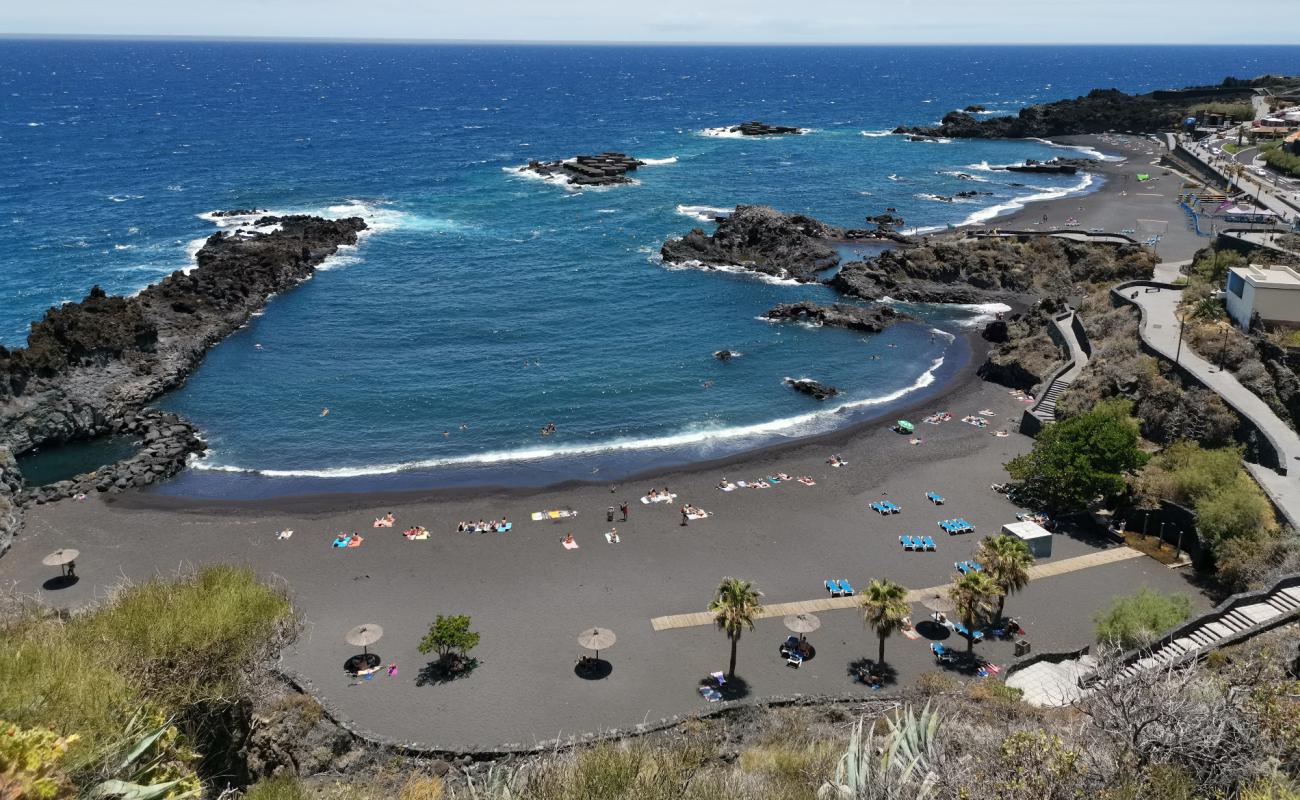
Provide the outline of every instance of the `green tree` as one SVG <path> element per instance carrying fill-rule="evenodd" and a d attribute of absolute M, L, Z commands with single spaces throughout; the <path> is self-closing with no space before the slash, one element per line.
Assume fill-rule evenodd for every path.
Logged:
<path fill-rule="evenodd" d="M 419 645 L 418 650 L 422 654 L 436 653 L 438 663 L 449 672 L 454 672 L 463 664 L 469 651 L 479 644 L 480 633 L 470 630 L 471 618 L 467 615 L 438 615 Z"/>
<path fill-rule="evenodd" d="M 1182 594 L 1162 594 L 1144 587 L 1132 595 L 1114 598 L 1106 609 L 1095 616 L 1097 640 L 1104 643 L 1113 643 L 1125 649 L 1148 646 L 1162 633 L 1187 619 L 1191 609 L 1190 598 Z"/>
<path fill-rule="evenodd" d="M 737 658 L 737 646 L 744 629 L 753 630 L 755 620 L 762 609 L 760 602 L 762 593 L 755 589 L 751 582 L 736 578 L 724 577 L 720 584 L 715 597 L 709 606 L 709 611 L 714 612 L 716 625 L 725 632 L 730 642 L 730 659 L 727 678 L 734 678 Z"/>
<path fill-rule="evenodd" d="M 1007 464 L 1007 470 L 1023 493 L 1034 502 L 1053 511 L 1072 511 L 1084 509 L 1097 497 L 1119 494 L 1127 487 L 1124 474 L 1143 465 L 1147 457 L 1139 448 L 1138 424 L 1130 415 L 1132 405 L 1128 400 L 1114 399 L 1098 403 L 1091 411 L 1046 427 L 1039 435 L 1029 453 L 1017 457 Z"/>
<path fill-rule="evenodd" d="M 996 619 L 1002 619 L 1007 596 L 1023 589 L 1029 582 L 1029 569 L 1034 563 L 1035 559 L 1027 543 L 1019 538 L 1005 533 L 997 536 L 985 537 L 978 547 L 976 557 L 988 575 L 1002 590 L 997 602 Z"/>
<path fill-rule="evenodd" d="M 884 664 L 885 654 L 885 640 L 894 632 L 901 629 L 910 610 L 906 602 L 907 589 L 901 585 L 888 579 L 873 579 L 860 596 L 859 604 L 864 614 L 864 624 L 874 630 L 878 638 L 878 663 Z"/>
<path fill-rule="evenodd" d="M 949 595 L 954 603 L 956 613 L 972 634 L 993 609 L 995 598 L 1002 596 L 1002 589 L 987 573 L 982 571 L 967 573 L 955 579 L 949 590 Z M 967 637 L 967 654 L 973 652 L 974 635 Z"/>

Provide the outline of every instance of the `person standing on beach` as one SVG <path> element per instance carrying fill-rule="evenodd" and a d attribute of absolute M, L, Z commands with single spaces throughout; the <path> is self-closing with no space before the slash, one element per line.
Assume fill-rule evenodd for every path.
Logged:
<path fill-rule="evenodd" d="M 628 521 L 629 515 L 629 503 L 625 500 L 620 504 L 620 510 L 622 515 L 622 519 L 624 522 Z"/>
<path fill-rule="evenodd" d="M 682 517 L 681 526 L 688 526 L 689 514 L 686 504 L 681 507 L 681 511 Z"/>

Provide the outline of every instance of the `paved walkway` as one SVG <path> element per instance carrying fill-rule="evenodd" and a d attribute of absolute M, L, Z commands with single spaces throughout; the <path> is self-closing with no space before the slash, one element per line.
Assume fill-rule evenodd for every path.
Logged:
<path fill-rule="evenodd" d="M 1116 547 L 1081 556 L 1035 565 L 1028 570 L 1031 581 L 1143 556 L 1143 553 L 1126 547 Z M 859 598 L 855 596 L 843 597 L 828 597 L 812 600 L 764 605 L 758 619 L 786 616 L 790 614 L 857 608 Z M 712 612 L 699 612 L 658 617 L 651 619 L 652 628 L 656 631 L 702 626 L 713 626 L 715 622 Z M 950 585 L 945 585 L 909 591 L 906 602 L 916 603 L 937 593 L 945 593 Z"/>
<path fill-rule="evenodd" d="M 1175 360 L 1220 396 L 1226 403 L 1268 435 L 1279 451 L 1279 460 L 1288 467 L 1288 476 L 1256 464 L 1245 464 L 1293 527 L 1300 524 L 1300 437 L 1259 398 L 1239 383 L 1231 373 L 1219 369 L 1191 350 L 1186 341 L 1179 349 L 1179 323 L 1175 315 L 1183 291 L 1164 289 L 1149 292 L 1139 286 L 1133 299 L 1145 312 L 1140 332 L 1144 341 L 1170 360 Z"/>

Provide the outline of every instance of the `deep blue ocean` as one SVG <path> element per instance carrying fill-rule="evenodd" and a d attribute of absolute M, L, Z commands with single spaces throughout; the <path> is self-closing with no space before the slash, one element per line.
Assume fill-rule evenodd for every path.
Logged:
<path fill-rule="evenodd" d="M 53 304 L 81 298 L 93 283 L 126 294 L 188 265 L 203 238 L 218 229 L 207 212 L 238 207 L 367 217 L 374 231 L 215 349 L 182 389 L 160 402 L 199 423 L 213 448 L 179 491 L 265 493 L 278 476 L 300 490 L 342 485 L 316 479 L 369 477 L 405 470 L 388 485 L 543 481 L 587 477 L 712 456 L 833 428 L 938 390 L 970 355 L 952 333 L 986 318 L 989 309 L 912 308 L 925 319 L 875 336 L 763 321 L 762 312 L 779 301 L 836 299 L 829 290 L 716 271 L 665 268 L 656 258 L 661 241 L 705 224 L 709 209 L 757 202 L 851 226 L 892 205 L 912 228 L 985 220 L 1028 199 L 1090 189 L 1088 176 L 1046 177 L 989 172 L 987 165 L 1078 153 L 1032 141 L 919 143 L 884 134 L 898 123 L 934 123 L 947 111 L 978 102 L 996 114 L 1110 85 L 1132 92 L 1300 69 L 1300 47 L 795 47 L 447 46 L 270 43 L 1 41 L 0 60 L 0 344 L 21 346 L 29 323 Z M 649 161 L 630 186 L 579 192 L 511 171 L 528 161 L 617 149 Z M 752 119 L 809 128 L 809 135 L 760 140 L 709 135 L 712 129 Z M 820 404 L 781 384 L 788 377 L 812 377 L 842 388 L 842 397 Z M 929 198 L 972 188 L 992 194 L 952 205 Z M 720 347 L 744 353 L 729 364 L 711 358 Z"/>

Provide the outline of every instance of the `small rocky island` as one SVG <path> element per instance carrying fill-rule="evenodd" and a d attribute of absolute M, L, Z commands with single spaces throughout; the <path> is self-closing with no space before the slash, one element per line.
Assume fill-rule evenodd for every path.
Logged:
<path fill-rule="evenodd" d="M 1024 164 L 1006 166 L 998 168 L 1006 171 L 1026 173 L 1045 174 L 1056 174 L 1073 175 L 1077 173 L 1080 168 L 1086 166 L 1086 162 L 1078 159 L 1064 159 L 1056 158 L 1045 162 L 1032 159 L 1027 159 Z"/>
<path fill-rule="evenodd" d="M 915 319 L 912 315 L 898 311 L 889 305 L 877 305 L 869 307 L 840 303 L 822 306 L 808 300 L 795 303 L 780 304 L 768 310 L 764 315 L 768 320 L 795 320 L 865 332 L 876 333 L 895 323 Z"/>
<path fill-rule="evenodd" d="M 804 129 L 798 127 L 769 125 L 759 121 L 750 121 L 724 129 L 731 133 L 739 133 L 745 136 L 767 136 L 790 135 L 801 135 L 805 133 Z"/>
<path fill-rule="evenodd" d="M 840 393 L 837 388 L 823 384 L 816 380 L 805 378 L 787 378 L 782 381 L 796 391 L 806 394 L 819 401 L 823 401 Z"/>
<path fill-rule="evenodd" d="M 204 448 L 193 426 L 176 416 L 147 410 L 144 405 L 182 384 L 199 364 L 207 350 L 248 321 L 272 295 L 289 290 L 311 276 L 317 266 L 343 246 L 354 245 L 367 224 L 359 217 L 331 220 L 305 215 L 259 217 L 249 228 L 212 234 L 196 255 L 196 268 L 176 272 L 131 297 L 109 296 L 96 285 L 82 301 L 49 309 L 42 319 L 32 324 L 26 348 L 10 350 L 0 346 L 0 552 L 12 533 L 21 477 L 11 457 L 39 448 L 114 433 L 138 436 L 144 441 L 143 453 L 112 468 L 112 480 L 69 482 L 66 489 L 113 491 L 160 481 L 182 468 L 187 454 Z M 47 491 L 41 499 L 56 499 Z"/>
<path fill-rule="evenodd" d="M 803 215 L 788 215 L 765 206 L 740 205 L 729 216 L 718 221 L 716 231 L 711 236 L 698 227 L 680 239 L 669 240 L 662 245 L 661 254 L 665 263 L 697 262 L 704 265 L 739 266 L 776 277 L 808 282 L 817 281 L 817 273 L 837 265 L 840 259 L 838 251 L 828 242 L 844 238 L 844 230 Z"/>
<path fill-rule="evenodd" d="M 580 155 L 568 160 L 546 161 L 533 160 L 523 167 L 518 168 L 520 172 L 531 172 L 548 178 L 553 177 L 565 179 L 569 184 L 583 186 L 605 186 L 631 183 L 632 179 L 626 175 L 646 163 L 626 154 L 611 151 L 595 155 Z"/>

